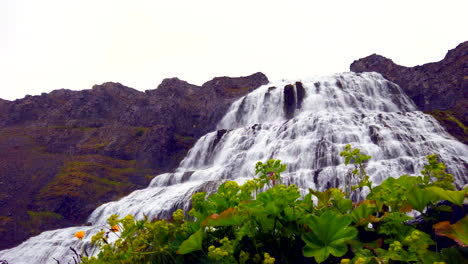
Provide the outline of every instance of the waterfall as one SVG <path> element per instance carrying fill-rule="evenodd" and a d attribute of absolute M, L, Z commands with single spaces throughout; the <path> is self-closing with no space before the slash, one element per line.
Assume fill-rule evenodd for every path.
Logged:
<path fill-rule="evenodd" d="M 177 208 L 189 209 L 189 201 L 192 194 L 199 191 L 213 192 L 224 180 L 235 180 L 241 183 L 254 177 L 254 163 L 272 158 L 280 160 L 289 167 L 282 175 L 284 184 L 297 184 L 304 194 L 308 188 L 321 190 L 331 187 L 343 188 L 344 178 L 348 171 L 339 154 L 348 143 L 373 157 L 367 164 L 367 170 L 374 184 L 378 184 L 390 176 L 396 177 L 405 174 L 417 175 L 426 161 L 425 156 L 437 153 L 454 176 L 458 188 L 467 183 L 468 147 L 447 134 L 434 118 L 417 110 L 414 104 L 397 85 L 386 80 L 378 73 L 344 73 L 331 76 L 299 80 L 282 80 L 261 87 L 235 102 L 217 126 L 218 130 L 207 134 L 200 138 L 174 172 L 156 176 L 146 189 L 138 190 L 119 200 L 105 204 L 94 210 L 88 219 L 92 226 L 74 227 L 44 232 L 11 249 L 0 251 L 0 260 L 4 259 L 13 264 L 30 263 L 51 263 L 54 258 L 66 263 L 71 260 L 72 254 L 69 247 L 78 249 L 106 224 L 106 219 L 112 214 L 126 215 L 132 214 L 139 218 L 145 216 L 162 218 L 167 217 Z M 83 241 L 79 241 L 72 235 L 79 230 L 87 231 Z"/>

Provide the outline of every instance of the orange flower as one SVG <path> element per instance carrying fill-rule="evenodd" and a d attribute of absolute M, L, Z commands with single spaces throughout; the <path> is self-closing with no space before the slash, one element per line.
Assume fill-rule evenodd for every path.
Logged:
<path fill-rule="evenodd" d="M 118 225 L 115 225 L 111 227 L 110 231 L 115 232 L 119 231 L 120 230 Z"/>
<path fill-rule="evenodd" d="M 79 231 L 77 232 L 76 232 L 74 236 L 81 240 L 84 236 L 85 235 L 85 231 Z"/>

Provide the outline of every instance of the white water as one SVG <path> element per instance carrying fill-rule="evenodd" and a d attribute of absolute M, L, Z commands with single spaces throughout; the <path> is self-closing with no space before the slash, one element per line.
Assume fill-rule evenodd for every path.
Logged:
<path fill-rule="evenodd" d="M 88 220 L 93 226 L 67 228 L 45 232 L 26 241 L 17 247 L 7 250 L 0 251 L 0 260 L 7 259 L 11 264 L 54 263 L 54 257 L 63 263 L 72 262 L 70 246 L 78 249 L 82 246 L 73 235 L 78 230 L 86 230 L 85 242 L 104 225 L 111 214 L 127 215 L 132 214 L 141 219 L 144 214 L 150 217 L 167 217 L 176 208 L 188 209 L 191 195 L 197 191 L 212 191 L 225 180 L 232 179 L 241 182 L 253 177 L 255 162 L 272 158 L 280 159 L 289 167 L 283 175 L 283 183 L 290 184 L 295 183 L 304 190 L 308 188 L 321 189 L 332 187 L 343 187 L 344 177 L 350 168 L 343 166 L 339 153 L 347 143 L 373 157 L 366 168 L 374 184 L 378 184 L 389 176 L 398 176 L 404 174 L 418 174 L 425 162 L 425 155 L 437 153 L 454 175 L 458 187 L 468 182 L 465 176 L 468 159 L 468 147 L 450 137 L 433 118 L 418 111 L 410 99 L 402 93 L 400 88 L 375 73 L 355 74 L 350 72 L 337 75 L 301 81 L 305 91 L 305 97 L 301 105 L 294 105 L 293 118 L 286 118 L 284 107 L 284 85 L 293 84 L 298 80 L 280 81 L 261 87 L 234 103 L 218 125 L 218 129 L 227 129 L 227 133 L 212 132 L 199 139 L 175 172 L 156 176 L 146 189 L 136 191 L 118 201 L 103 204 L 91 214 Z M 301 97 L 296 94 L 294 100 L 299 101 Z"/>

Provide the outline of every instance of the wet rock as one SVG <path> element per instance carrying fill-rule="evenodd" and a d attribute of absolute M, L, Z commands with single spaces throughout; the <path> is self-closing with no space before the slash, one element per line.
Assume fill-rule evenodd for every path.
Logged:
<path fill-rule="evenodd" d="M 285 115 L 287 119 L 293 118 L 296 107 L 296 96 L 294 86 L 290 84 L 289 84 L 284 87 L 284 99 L 283 106 Z"/>
<path fill-rule="evenodd" d="M 300 82 L 296 82 L 295 84 L 297 96 L 297 108 L 301 108 L 302 107 L 302 103 L 306 95 L 306 93 L 302 83 Z"/>
<path fill-rule="evenodd" d="M 340 80 L 336 80 L 336 82 L 335 83 L 338 88 L 343 89 L 343 85 L 341 81 Z"/>
<path fill-rule="evenodd" d="M 316 89 L 316 93 L 320 93 L 320 82 L 315 82 L 314 85 Z"/>
<path fill-rule="evenodd" d="M 369 136 L 372 142 L 377 145 L 381 145 L 379 144 L 383 141 L 383 137 L 379 134 L 380 128 L 376 126 L 371 125 L 370 127 L 369 125 Z"/>
<path fill-rule="evenodd" d="M 217 147 L 216 146 L 227 131 L 226 129 L 220 129 L 222 130 L 218 130 L 216 136 L 216 138 L 213 143 L 213 148 Z"/>

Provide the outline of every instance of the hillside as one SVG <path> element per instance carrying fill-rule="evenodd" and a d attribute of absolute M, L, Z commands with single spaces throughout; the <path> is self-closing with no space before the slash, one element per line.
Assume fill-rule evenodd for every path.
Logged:
<path fill-rule="evenodd" d="M 233 101 L 262 85 L 268 83 L 267 77 L 260 72 L 250 76 L 236 78 L 218 77 L 200 86 L 193 85 L 176 78 L 166 79 L 155 89 L 141 92 L 117 83 L 105 83 L 83 91 L 58 90 L 38 96 L 30 96 L 14 101 L 0 100 L 0 183 L 4 186 L 0 191 L 0 249 L 11 247 L 31 236 L 46 230 L 83 223 L 91 211 L 101 204 L 123 196 L 136 189 L 146 187 L 153 175 L 171 171 L 176 167 L 189 149 L 201 135 L 211 131 Z"/>

